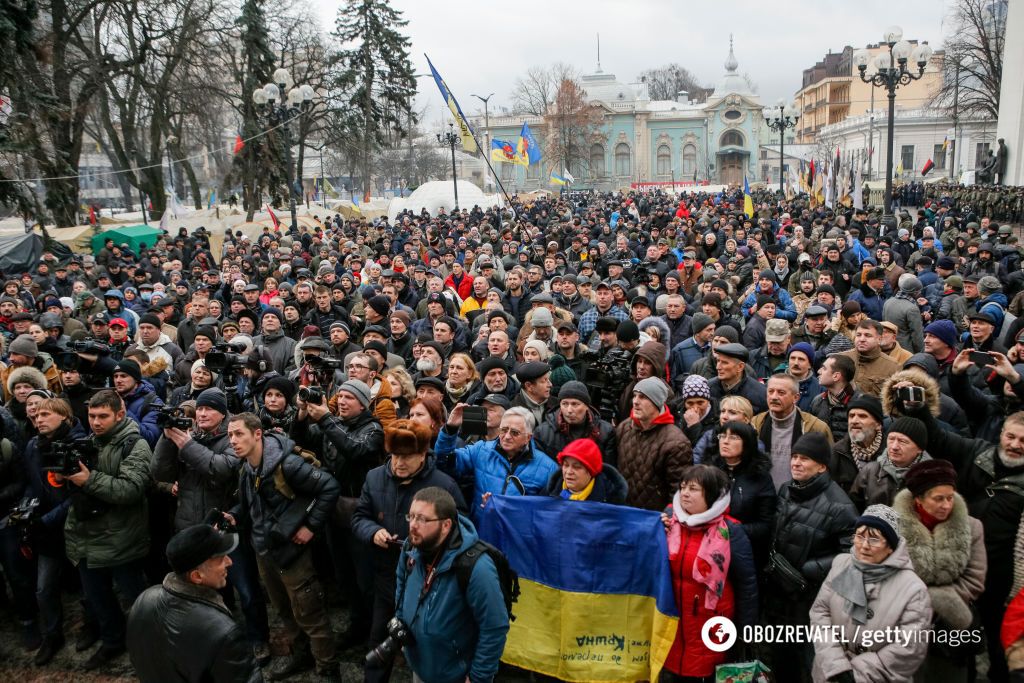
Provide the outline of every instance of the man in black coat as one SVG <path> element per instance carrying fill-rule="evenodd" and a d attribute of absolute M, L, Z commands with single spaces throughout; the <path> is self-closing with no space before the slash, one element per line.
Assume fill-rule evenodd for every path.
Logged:
<path fill-rule="evenodd" d="M 223 534 L 205 523 L 185 528 L 173 537 L 167 547 L 167 557 L 173 571 L 167 575 L 161 585 L 149 588 L 139 596 L 129 614 L 127 642 L 130 658 L 139 679 L 144 683 L 188 683 L 192 681 L 231 682 L 261 682 L 262 676 L 241 628 L 217 592 L 227 584 L 227 571 L 232 562 L 228 556 L 238 544 L 237 534 Z"/>

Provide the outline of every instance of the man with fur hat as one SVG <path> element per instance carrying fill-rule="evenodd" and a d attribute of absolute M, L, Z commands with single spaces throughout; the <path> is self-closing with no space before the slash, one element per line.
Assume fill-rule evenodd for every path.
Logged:
<path fill-rule="evenodd" d="M 692 447 L 685 435 L 674 423 L 675 419 L 666 404 L 670 393 L 668 385 L 659 377 L 649 377 L 636 382 L 632 391 L 632 408 L 629 417 L 616 426 L 620 470 L 629 485 L 627 505 L 652 510 L 662 510 L 678 486 L 682 469 L 692 463 Z"/>
<path fill-rule="evenodd" d="M 60 379 L 60 373 L 49 354 L 39 351 L 36 343 L 32 337 L 27 335 L 20 335 L 11 342 L 7 349 L 9 365 L 5 366 L 0 365 L 0 382 L 2 382 L 5 403 L 9 403 L 13 395 L 10 382 L 10 375 L 20 368 L 33 368 L 42 374 L 45 381 L 45 388 L 56 394 L 62 391 Z"/>

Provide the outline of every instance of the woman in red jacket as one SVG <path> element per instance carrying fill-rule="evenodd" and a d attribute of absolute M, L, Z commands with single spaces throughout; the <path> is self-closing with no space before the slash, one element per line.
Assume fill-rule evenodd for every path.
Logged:
<path fill-rule="evenodd" d="M 691 465 L 682 472 L 680 487 L 664 517 L 668 536 L 668 549 L 680 622 L 676 637 L 664 666 L 662 681 L 677 682 L 714 681 L 716 665 L 726 662 L 729 652 L 715 652 L 705 646 L 701 634 L 704 624 L 714 616 L 731 618 L 740 634 L 744 625 L 756 623 L 757 614 L 757 577 L 752 548 L 742 526 L 727 514 L 731 496 L 729 479 L 722 470 L 708 465 Z"/>

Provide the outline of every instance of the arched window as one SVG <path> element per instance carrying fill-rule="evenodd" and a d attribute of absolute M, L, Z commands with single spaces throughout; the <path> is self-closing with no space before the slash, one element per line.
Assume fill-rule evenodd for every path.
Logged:
<path fill-rule="evenodd" d="M 668 145 L 660 145 L 657 150 L 656 161 L 657 174 L 661 176 L 666 176 L 670 175 L 672 170 L 671 163 L 671 151 Z"/>
<path fill-rule="evenodd" d="M 735 130 L 731 130 L 722 135 L 720 142 L 720 147 L 744 147 L 745 145 L 744 139 L 741 133 Z"/>
<path fill-rule="evenodd" d="M 696 170 L 697 166 L 697 151 L 695 145 L 691 144 L 684 145 L 682 156 L 682 172 L 683 176 L 688 177 L 692 176 Z"/>
<path fill-rule="evenodd" d="M 615 176 L 629 176 L 631 173 L 631 162 L 629 145 L 625 143 L 619 143 L 615 148 Z"/>
<path fill-rule="evenodd" d="M 590 153 L 590 177 L 595 178 L 606 176 L 605 155 L 605 150 L 603 144 L 596 143 L 591 146 Z"/>

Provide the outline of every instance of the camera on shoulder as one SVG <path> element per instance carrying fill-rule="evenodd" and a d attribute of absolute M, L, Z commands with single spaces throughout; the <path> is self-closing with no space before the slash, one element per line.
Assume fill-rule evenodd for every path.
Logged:
<path fill-rule="evenodd" d="M 80 471 L 80 464 L 84 464 L 89 469 L 95 469 L 98 454 L 98 450 L 94 444 L 91 437 L 82 437 L 67 441 L 56 441 L 51 445 L 49 462 L 42 467 L 42 471 L 53 472 L 66 476 L 74 475 Z"/>

